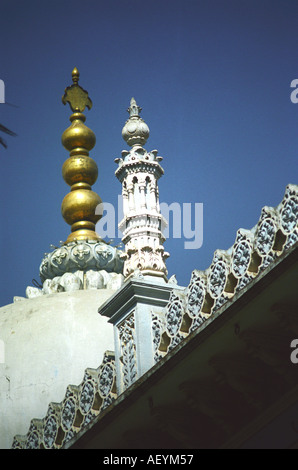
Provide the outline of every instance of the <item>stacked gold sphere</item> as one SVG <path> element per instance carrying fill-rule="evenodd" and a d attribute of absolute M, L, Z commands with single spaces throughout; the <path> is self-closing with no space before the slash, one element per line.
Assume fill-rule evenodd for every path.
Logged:
<path fill-rule="evenodd" d="M 100 220 L 102 212 L 102 199 L 90 187 L 96 182 L 98 175 L 98 170 L 96 162 L 89 156 L 89 152 L 95 146 L 96 140 L 95 133 L 84 124 L 86 117 L 82 112 L 86 106 L 90 109 L 92 104 L 87 92 L 78 85 L 79 73 L 76 68 L 72 71 L 73 85 L 66 88 L 65 93 L 62 99 L 63 103 L 69 102 L 71 108 L 74 112 L 70 117 L 71 125 L 64 132 L 62 136 L 62 144 L 70 153 L 69 158 L 63 163 L 62 174 L 65 181 L 71 188 L 70 192 L 64 198 L 62 203 L 61 210 L 64 219 L 71 227 L 71 233 L 68 237 L 65 243 L 71 242 L 75 240 L 101 240 L 95 230 L 95 224 Z"/>

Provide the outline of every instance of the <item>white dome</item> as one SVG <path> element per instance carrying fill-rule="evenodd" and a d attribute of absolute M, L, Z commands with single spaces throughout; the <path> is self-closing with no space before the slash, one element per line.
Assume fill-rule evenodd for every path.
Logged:
<path fill-rule="evenodd" d="M 1 327 L 0 338 L 4 354 L 0 362 L 0 394 L 1 398 L 0 419 L 0 448 L 11 448 L 14 435 L 27 432 L 32 418 L 44 418 L 50 402 L 59 402 L 64 398 L 67 386 L 81 384 L 86 367 L 96 368 L 101 364 L 105 351 L 114 349 L 113 326 L 108 323 L 108 319 L 98 314 L 98 308 L 115 292 L 109 288 L 98 290 L 83 290 L 46 295 L 16 302 L 0 308 Z"/>

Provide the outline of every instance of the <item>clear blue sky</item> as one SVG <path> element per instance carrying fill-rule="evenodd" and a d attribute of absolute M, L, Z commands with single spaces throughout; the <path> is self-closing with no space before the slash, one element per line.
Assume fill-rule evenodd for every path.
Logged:
<path fill-rule="evenodd" d="M 69 155 L 61 144 L 61 135 L 69 125 L 70 109 L 60 103 L 64 88 L 71 83 L 71 71 L 76 65 L 80 72 L 80 84 L 88 90 L 93 103 L 92 111 L 86 110 L 87 124 L 96 133 L 97 143 L 91 154 L 99 168 L 99 178 L 93 188 L 103 200 L 116 204 L 122 187 L 114 174 L 117 167 L 113 160 L 127 147 L 121 136 L 121 130 L 128 116 L 126 110 L 133 95 L 143 109 L 142 116 L 150 128 L 150 137 L 146 145 L 147 150 L 158 149 L 165 172 L 159 183 L 161 201 L 169 203 L 199 202 L 204 204 L 204 244 L 199 250 L 184 250 L 184 240 L 169 238 L 164 247 L 172 254 L 167 263 L 169 275 L 176 274 L 179 285 L 187 285 L 193 269 L 207 269 L 217 248 L 227 249 L 233 244 L 238 228 L 250 229 L 257 223 L 263 206 L 275 206 L 281 201 L 288 183 L 297 183 L 298 127 L 298 105 L 290 101 L 290 82 L 298 77 L 298 2 L 294 0 L 113 0 L 64 0 L 38 1 L 2 0 L 0 15 L 1 58 L 0 77 L 5 83 L 7 104 L 0 104 L 0 122 L 17 133 L 17 137 L 4 136 L 9 149 L 0 148 L 1 172 L 1 282 L 0 306 L 12 302 L 13 296 L 25 296 L 25 290 L 34 278 L 39 280 L 39 266 L 44 253 L 67 238 L 69 230 L 60 213 L 62 199 L 69 190 L 61 175 L 62 163 Z"/>

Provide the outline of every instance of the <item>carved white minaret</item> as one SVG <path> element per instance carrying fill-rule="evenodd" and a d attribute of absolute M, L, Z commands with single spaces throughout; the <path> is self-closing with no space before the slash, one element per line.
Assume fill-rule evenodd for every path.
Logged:
<path fill-rule="evenodd" d="M 125 246 L 124 261 L 124 274 L 126 278 L 139 269 L 143 276 L 158 276 L 167 281 L 167 272 L 165 261 L 169 254 L 164 251 L 163 244 L 165 240 L 162 230 L 167 224 L 160 212 L 158 185 L 158 179 L 163 175 L 164 171 L 160 164 L 162 157 L 157 156 L 157 150 L 147 152 L 143 147 L 149 136 L 149 129 L 147 125 L 139 115 L 141 109 L 132 97 L 128 111 L 130 116 L 123 127 L 122 135 L 127 144 L 131 147 L 130 151 L 122 150 L 122 157 L 115 160 L 119 165 L 116 171 L 116 176 L 122 184 L 123 208 L 124 217 L 118 226 L 123 234 L 122 240 Z"/>

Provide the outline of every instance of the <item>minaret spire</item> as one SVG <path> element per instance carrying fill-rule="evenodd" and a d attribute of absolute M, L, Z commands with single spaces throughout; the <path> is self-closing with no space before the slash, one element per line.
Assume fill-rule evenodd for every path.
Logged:
<path fill-rule="evenodd" d="M 157 149 L 147 153 L 143 146 L 149 137 L 149 128 L 140 115 L 141 109 L 137 104 L 134 98 L 132 98 L 128 109 L 129 117 L 122 130 L 123 138 L 131 148 L 130 151 L 122 150 L 122 158 L 115 160 L 120 165 L 116 171 L 116 176 L 122 184 L 123 206 L 124 217 L 118 226 L 123 233 L 123 242 L 125 246 L 123 276 L 128 277 L 139 269 L 143 275 L 158 276 L 167 281 L 167 272 L 165 261 L 169 254 L 164 251 L 163 245 L 165 238 L 161 228 L 166 226 L 166 222 L 160 212 L 159 201 L 158 180 L 164 172 L 160 164 L 162 157 L 157 156 Z"/>
<path fill-rule="evenodd" d="M 102 203 L 101 199 L 96 193 L 91 190 L 91 186 L 96 182 L 98 174 L 98 170 L 96 162 L 89 156 L 89 152 L 94 146 L 96 142 L 95 133 L 84 124 L 86 118 L 83 112 L 86 107 L 90 110 L 92 106 L 92 102 L 88 95 L 88 92 L 78 84 L 80 75 L 78 69 L 74 68 L 72 72 L 72 78 L 73 84 L 67 87 L 62 99 L 63 104 L 69 103 L 71 109 L 73 113 L 70 117 L 71 124 L 69 128 L 65 130 L 62 136 L 62 144 L 70 153 L 69 158 L 63 163 L 62 174 L 65 181 L 71 187 L 71 191 L 65 197 L 62 203 L 61 210 L 64 219 L 71 227 L 71 233 L 67 238 L 66 243 L 76 240 L 100 240 L 99 235 L 95 231 L 95 225 L 101 217 L 96 211 L 96 207 Z"/>
<path fill-rule="evenodd" d="M 142 109 L 141 107 L 137 106 L 137 104 L 134 98 L 131 98 L 130 105 L 130 106 L 127 111 L 129 112 L 130 116 L 130 117 L 137 116 L 139 117 L 139 115 Z"/>

